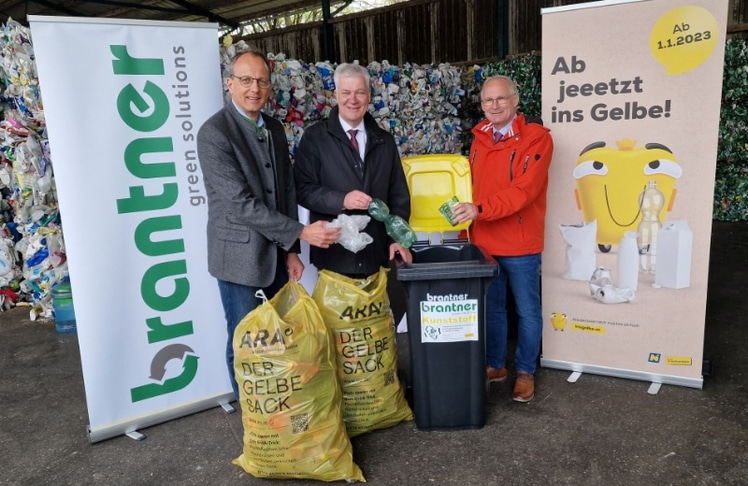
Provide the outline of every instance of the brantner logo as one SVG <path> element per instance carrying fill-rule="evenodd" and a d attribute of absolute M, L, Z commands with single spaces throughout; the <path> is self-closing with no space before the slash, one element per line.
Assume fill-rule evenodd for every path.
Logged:
<path fill-rule="evenodd" d="M 159 258 L 141 275 L 140 292 L 144 304 L 155 313 L 167 313 L 181 307 L 190 296 L 190 283 L 187 277 L 184 239 L 167 237 L 182 230 L 182 219 L 180 214 L 164 214 L 177 203 L 179 190 L 172 137 L 157 133 L 167 122 L 170 112 L 169 98 L 155 81 L 165 82 L 164 59 L 131 57 L 126 45 L 111 45 L 113 75 L 141 81 L 137 87 L 128 82 L 120 91 L 116 100 L 117 111 L 122 121 L 138 135 L 126 147 L 123 154 L 123 162 L 129 173 L 139 182 L 129 187 L 129 195 L 116 200 L 118 214 L 140 214 L 143 218 L 134 231 L 133 241 L 140 254 L 147 258 Z M 131 388 L 131 400 L 135 402 L 174 392 L 188 386 L 197 374 L 198 358 L 192 349 L 184 344 L 172 342 L 156 351 L 152 357 L 150 379 L 157 382 Z M 145 320 L 148 344 L 155 344 L 177 339 L 194 334 L 192 321 L 167 323 L 158 315 Z M 182 359 L 182 369 L 179 375 L 164 380 L 167 362 L 173 359 Z M 184 57 L 174 57 L 174 67 L 183 67 Z M 171 49 L 176 56 L 184 53 L 184 48 L 180 46 Z M 173 289 L 170 294 L 163 295 L 164 289 Z"/>

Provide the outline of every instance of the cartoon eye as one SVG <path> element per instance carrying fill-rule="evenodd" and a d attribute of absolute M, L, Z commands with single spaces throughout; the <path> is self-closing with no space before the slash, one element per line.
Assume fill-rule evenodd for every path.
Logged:
<path fill-rule="evenodd" d="M 648 176 L 660 174 L 666 175 L 678 179 L 682 174 L 682 169 L 678 164 L 671 160 L 665 159 L 655 159 L 648 163 L 644 168 L 644 173 Z"/>
<path fill-rule="evenodd" d="M 603 163 L 599 161 L 586 161 L 579 164 L 574 168 L 573 175 L 575 179 L 579 179 L 586 176 L 591 175 L 595 175 L 602 176 L 607 175 L 608 171 L 607 166 Z"/>

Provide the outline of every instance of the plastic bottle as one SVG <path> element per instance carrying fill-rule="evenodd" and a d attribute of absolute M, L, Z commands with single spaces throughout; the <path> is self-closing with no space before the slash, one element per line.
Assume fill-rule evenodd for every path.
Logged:
<path fill-rule="evenodd" d="M 645 273 L 654 273 L 656 264 L 656 252 L 657 234 L 662 225 L 660 218 L 660 214 L 664 204 L 664 195 L 656 186 L 656 181 L 649 181 L 648 185 L 642 193 L 640 197 L 640 205 L 642 217 L 638 227 L 638 245 L 640 257 L 640 272 Z"/>
<path fill-rule="evenodd" d="M 417 235 L 404 219 L 399 216 L 390 214 L 388 206 L 381 200 L 374 198 L 368 207 L 368 213 L 375 219 L 385 224 L 387 234 L 394 240 L 405 248 L 410 248 L 417 239 Z"/>
<path fill-rule="evenodd" d="M 52 289 L 52 296 L 56 330 L 61 333 L 77 333 L 77 328 L 73 304 L 73 300 L 71 288 L 69 281 L 65 279 L 54 285 Z"/>
<path fill-rule="evenodd" d="M 617 260 L 617 286 L 620 288 L 628 288 L 636 292 L 638 285 L 639 268 L 638 233 L 631 231 L 627 231 L 621 240 L 618 251 Z"/>

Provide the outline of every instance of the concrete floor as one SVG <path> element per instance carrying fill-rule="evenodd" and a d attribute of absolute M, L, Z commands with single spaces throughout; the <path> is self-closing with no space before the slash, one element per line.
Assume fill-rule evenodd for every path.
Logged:
<path fill-rule="evenodd" d="M 584 374 L 576 384 L 567 383 L 568 371 L 539 369 L 536 398 L 528 404 L 512 403 L 510 385 L 492 385 L 487 398 L 485 426 L 481 429 L 444 432 L 423 432 L 409 422 L 352 439 L 355 460 L 370 484 L 379 485 L 621 485 L 748 485 L 748 300 L 743 293 L 748 276 L 748 223 L 714 223 L 704 354 L 713 364 L 702 390 L 664 385 L 657 396 L 647 394 L 649 383 Z M 53 323 L 30 322 L 24 307 L 0 313 L 0 485 L 266 485 L 274 482 L 252 477 L 230 463 L 242 450 L 241 413 L 227 414 L 219 407 L 141 430 L 148 438 L 139 442 L 124 436 L 89 445 L 85 431 L 88 420 L 76 336 L 56 333 Z M 403 360 L 407 361 L 407 335 L 398 335 Z M 281 484 L 308 485 L 320 482 L 303 480 L 284 480 Z"/>

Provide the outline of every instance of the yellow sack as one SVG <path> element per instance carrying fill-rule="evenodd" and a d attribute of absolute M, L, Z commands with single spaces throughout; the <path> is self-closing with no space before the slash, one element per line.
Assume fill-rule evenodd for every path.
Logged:
<path fill-rule="evenodd" d="M 343 393 L 343 417 L 348 434 L 352 437 L 371 431 L 392 426 L 402 421 L 413 419 L 413 414 L 406 400 L 397 375 L 397 352 L 394 321 L 386 289 L 388 269 L 381 268 L 378 273 L 364 279 L 352 279 L 337 273 L 325 270 L 320 271 L 313 295 L 326 325 L 333 335 L 336 349 L 338 377 Z"/>
<path fill-rule="evenodd" d="M 316 305 L 300 283 L 290 280 L 275 297 L 252 310 L 238 325 L 233 338 L 235 357 L 235 376 L 239 386 L 244 434 L 243 454 L 232 462 L 257 478 L 315 479 L 328 482 L 341 480 L 365 482 L 362 472 L 353 461 L 351 444 L 342 419 L 340 386 L 337 382 L 333 344 Z"/>

